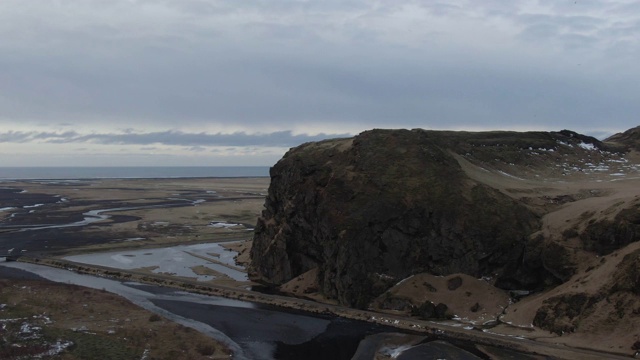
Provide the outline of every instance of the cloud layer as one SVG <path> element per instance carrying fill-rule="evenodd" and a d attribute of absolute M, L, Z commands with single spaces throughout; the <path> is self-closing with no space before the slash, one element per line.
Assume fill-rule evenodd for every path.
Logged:
<path fill-rule="evenodd" d="M 295 135 L 290 131 L 283 131 L 264 134 L 249 134 L 242 132 L 227 134 L 187 133 L 180 131 L 146 132 L 102 133 L 81 134 L 75 131 L 55 132 L 31 131 L 9 131 L 0 133 L 0 143 L 34 143 L 57 144 L 80 144 L 89 145 L 93 144 L 108 145 L 138 145 L 142 146 L 149 145 L 184 146 L 201 147 L 206 146 L 213 147 L 228 146 L 251 147 L 292 147 L 306 142 L 319 141 L 328 138 L 327 134 L 310 135 L 302 134 Z M 351 134 L 332 134 L 331 137 L 349 137 Z"/>
<path fill-rule="evenodd" d="M 636 1 L 614 0 L 605 1 L 583 0 L 562 2 L 550 0 L 504 1 L 335 1 L 128 0 L 42 1 L 7 0 L 0 2 L 0 137 L 3 143 L 114 145 L 252 146 L 285 148 L 309 140 L 351 134 L 373 127 L 456 129 L 569 129 L 590 133 L 611 133 L 638 125 L 640 82 L 640 8 Z"/>

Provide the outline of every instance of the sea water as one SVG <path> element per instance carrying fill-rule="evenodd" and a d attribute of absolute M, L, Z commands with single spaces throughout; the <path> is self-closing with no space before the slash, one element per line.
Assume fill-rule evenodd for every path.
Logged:
<path fill-rule="evenodd" d="M 188 178 L 211 177 L 264 177 L 269 176 L 269 166 L 222 166 L 200 167 L 182 166 L 160 167 L 151 166 L 149 167 L 0 167 L 0 179 L 12 180 L 25 179 L 85 179 L 108 178 Z"/>

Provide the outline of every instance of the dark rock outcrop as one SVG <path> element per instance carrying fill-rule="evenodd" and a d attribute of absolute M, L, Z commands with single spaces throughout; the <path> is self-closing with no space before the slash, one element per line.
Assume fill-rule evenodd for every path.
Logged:
<path fill-rule="evenodd" d="M 615 134 L 605 140 L 606 142 L 615 144 L 623 147 L 627 149 L 640 150 L 640 127 L 635 127 L 624 132 Z"/>
<path fill-rule="evenodd" d="M 606 219 L 590 223 L 580 235 L 582 241 L 585 249 L 596 252 L 601 255 L 605 255 L 610 253 L 640 239 L 640 203 L 628 208 L 622 210 L 612 219 Z"/>
<path fill-rule="evenodd" d="M 624 256 L 615 269 L 596 291 L 588 292 L 575 292 L 547 298 L 536 312 L 533 324 L 538 327 L 560 335 L 579 331 L 583 328 L 601 328 L 606 331 L 610 328 L 614 328 L 622 322 L 637 324 L 640 306 L 640 250 L 636 250 Z"/>
<path fill-rule="evenodd" d="M 408 299 L 400 297 L 388 296 L 379 304 L 380 309 L 402 311 L 410 310 L 413 306 L 412 302 Z"/>
<path fill-rule="evenodd" d="M 615 273 L 613 277 L 615 280 L 611 287 L 611 293 L 618 292 L 629 292 L 634 294 L 640 296 L 640 249 L 625 256 Z"/>
<path fill-rule="evenodd" d="M 583 215 L 566 219 L 551 231 L 545 216 L 590 197 L 604 196 L 607 191 L 578 187 L 570 193 L 557 189 L 544 189 L 548 183 L 565 183 L 565 179 L 590 180 L 606 171 L 612 176 L 634 171 L 625 158 L 638 144 L 637 128 L 603 141 L 570 131 L 521 133 L 501 131 L 481 133 L 415 130 L 370 130 L 352 138 L 337 139 L 305 144 L 292 149 L 271 169 L 271 182 L 263 213 L 256 226 L 249 271 L 252 280 L 275 287 L 311 270 L 315 273 L 319 292 L 348 306 L 363 307 L 399 281 L 413 274 L 426 273 L 437 275 L 460 273 L 491 278 L 493 285 L 502 289 L 528 291 L 545 289 L 567 281 L 582 268 L 578 260 L 583 252 L 606 254 L 640 240 L 640 201 L 625 199 L 609 208 L 585 210 Z M 544 179 L 538 187 L 523 185 L 524 179 Z M 553 329 L 570 330 L 572 317 L 567 322 Z M 562 310 L 549 302 L 545 313 Z M 558 303 L 572 302 L 574 298 L 559 298 Z"/>
<path fill-rule="evenodd" d="M 593 312 L 595 304 L 602 299 L 596 297 L 587 295 L 583 293 L 576 293 L 578 294 L 565 295 L 554 297 L 549 299 L 544 302 L 543 306 L 539 308 L 534 319 L 533 324 L 538 327 L 560 335 L 567 333 L 575 332 L 581 319 L 588 317 Z"/>
<path fill-rule="evenodd" d="M 452 317 L 448 313 L 448 306 L 442 303 L 438 303 L 437 305 L 430 301 L 425 301 L 422 305 L 412 308 L 412 315 L 417 316 L 423 319 L 434 319 L 441 320 L 446 319 Z"/>
<path fill-rule="evenodd" d="M 468 177 L 455 157 L 453 150 L 465 152 L 471 142 L 482 144 L 487 134 L 481 132 L 475 136 L 417 130 L 375 130 L 365 132 L 352 139 L 339 139 L 305 144 L 291 150 L 271 170 L 272 179 L 263 214 L 256 227 L 252 251 L 251 279 L 276 286 L 314 268 L 318 268 L 318 280 L 322 293 L 347 305 L 363 308 L 372 299 L 400 280 L 412 274 L 423 272 L 442 275 L 464 273 L 476 276 L 495 276 L 504 287 L 533 288 L 555 276 L 544 269 L 538 258 L 530 263 L 528 253 L 542 250 L 531 246 L 527 238 L 539 227 L 539 219 L 529 208 L 499 191 Z M 517 141 L 519 146 L 528 147 L 531 141 L 557 143 L 548 133 L 527 134 L 531 139 L 511 138 L 511 133 L 498 133 L 504 142 Z M 490 150 L 479 147 L 477 153 L 488 154 Z"/>

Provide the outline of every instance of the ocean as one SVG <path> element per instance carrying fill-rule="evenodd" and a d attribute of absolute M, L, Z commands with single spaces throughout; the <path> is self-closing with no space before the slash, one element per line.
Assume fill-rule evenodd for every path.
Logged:
<path fill-rule="evenodd" d="M 269 176 L 269 166 L 223 166 L 201 167 L 188 167 L 172 166 L 170 167 L 0 167 L 0 179 L 9 180 L 44 179 L 86 179 L 109 178 L 188 178 L 211 177 L 265 177 Z"/>

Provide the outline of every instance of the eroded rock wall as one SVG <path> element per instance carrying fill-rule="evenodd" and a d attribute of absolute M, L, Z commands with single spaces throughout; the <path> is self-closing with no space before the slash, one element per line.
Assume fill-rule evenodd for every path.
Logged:
<path fill-rule="evenodd" d="M 424 272 L 443 275 L 462 272 L 474 276 L 494 276 L 504 287 L 531 288 L 539 286 L 553 276 L 544 270 L 538 258 L 528 262 L 528 253 L 540 251 L 529 243 L 529 236 L 539 227 L 539 219 L 530 209 L 503 193 L 469 178 L 437 133 L 418 130 L 371 130 L 351 139 L 340 139 L 302 145 L 289 151 L 271 170 L 272 180 L 262 217 L 258 220 L 251 254 L 252 262 L 250 273 L 252 279 L 271 285 L 279 285 L 313 268 L 318 268 L 318 280 L 322 293 L 347 305 L 364 308 L 370 300 L 409 275 Z"/>

